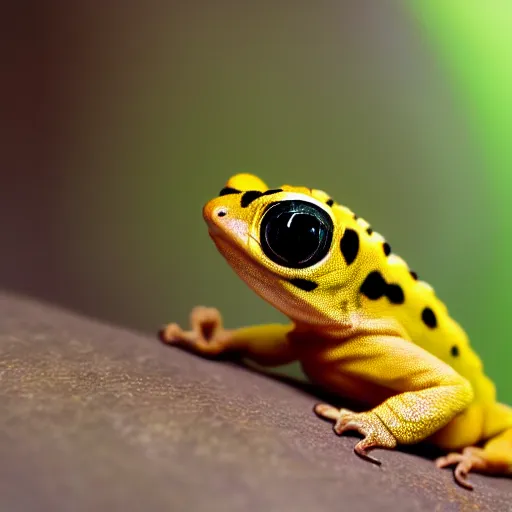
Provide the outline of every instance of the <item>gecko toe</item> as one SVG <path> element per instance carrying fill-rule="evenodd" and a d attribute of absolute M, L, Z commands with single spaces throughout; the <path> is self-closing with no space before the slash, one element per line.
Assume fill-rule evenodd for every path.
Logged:
<path fill-rule="evenodd" d="M 173 323 L 162 326 L 158 333 L 159 339 L 163 342 L 169 344 L 175 343 L 175 342 L 179 341 L 182 336 L 183 332 L 180 326 L 176 323 Z"/>
<path fill-rule="evenodd" d="M 454 474 L 455 479 L 459 485 L 469 490 L 473 490 L 473 485 L 467 480 L 467 476 L 472 466 L 471 462 L 469 460 L 465 460 L 458 463 L 455 469 Z"/>
<path fill-rule="evenodd" d="M 336 421 L 339 416 L 339 409 L 327 404 L 316 404 L 314 407 L 314 412 L 319 416 L 326 419 Z"/>

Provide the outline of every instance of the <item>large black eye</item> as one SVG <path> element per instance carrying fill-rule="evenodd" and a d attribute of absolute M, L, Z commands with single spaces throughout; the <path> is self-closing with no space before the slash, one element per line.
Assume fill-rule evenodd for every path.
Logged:
<path fill-rule="evenodd" d="M 325 257 L 328 252 L 332 242 L 333 226 L 331 218 L 323 209 L 309 202 L 297 200 L 277 202 L 270 207 L 264 215 L 261 223 L 260 234 L 261 245 L 264 252 L 272 261 L 288 268 L 303 268 L 311 266 Z"/>

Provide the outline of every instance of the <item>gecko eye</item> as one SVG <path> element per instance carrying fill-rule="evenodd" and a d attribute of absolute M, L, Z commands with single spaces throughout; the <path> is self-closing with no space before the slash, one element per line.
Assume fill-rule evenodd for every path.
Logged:
<path fill-rule="evenodd" d="M 260 239 L 263 252 L 274 262 L 289 268 L 305 268 L 313 265 L 325 257 L 329 250 L 332 242 L 333 226 L 331 218 L 323 209 L 309 202 L 297 200 L 275 202 L 263 216 L 260 229 Z"/>

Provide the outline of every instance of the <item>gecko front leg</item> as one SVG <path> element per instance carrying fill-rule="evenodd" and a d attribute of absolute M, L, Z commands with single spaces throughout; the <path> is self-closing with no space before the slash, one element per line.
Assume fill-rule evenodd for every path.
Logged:
<path fill-rule="evenodd" d="M 236 329 L 224 329 L 221 315 L 218 309 L 199 306 L 193 309 L 190 315 L 191 330 L 183 330 L 177 323 L 172 323 L 163 327 L 160 332 L 160 337 L 165 343 L 182 347 L 190 351 L 205 357 L 215 357 L 226 354 L 249 359 L 262 366 L 278 366 L 292 362 L 296 357 L 288 338 L 288 333 L 294 328 L 293 324 L 288 325 L 274 324 L 247 327 Z"/>

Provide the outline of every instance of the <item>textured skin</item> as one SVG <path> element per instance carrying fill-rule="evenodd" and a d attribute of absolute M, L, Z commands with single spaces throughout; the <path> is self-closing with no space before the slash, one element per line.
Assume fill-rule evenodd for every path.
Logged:
<path fill-rule="evenodd" d="M 439 466 L 456 465 L 455 476 L 461 485 L 471 488 L 465 477 L 471 469 L 489 473 L 512 474 L 512 409 L 496 402 L 495 386 L 484 373 L 481 361 L 471 348 L 465 332 L 449 315 L 446 307 L 436 296 L 431 286 L 417 278 L 402 258 L 394 254 L 384 238 L 346 207 L 336 203 L 324 191 L 286 185 L 270 191 L 263 181 L 253 175 L 239 174 L 228 181 L 222 195 L 207 202 L 203 211 L 210 235 L 221 253 L 236 272 L 253 290 L 290 318 L 292 324 L 259 326 L 229 331 L 223 329 L 220 314 L 215 310 L 197 307 L 191 318 L 192 330 L 187 332 L 172 323 L 162 332 L 164 341 L 180 344 L 204 355 L 213 355 L 233 351 L 260 364 L 271 366 L 298 360 L 310 380 L 339 395 L 356 399 L 367 408 L 367 412 L 357 413 L 323 404 L 316 407 L 317 415 L 334 421 L 337 434 L 354 429 L 364 436 L 355 449 L 359 455 L 375 461 L 366 453 L 373 447 L 393 448 L 398 444 L 412 444 L 426 440 L 445 450 L 458 451 L 490 439 L 483 450 L 467 450 L 437 460 Z M 333 238 L 328 254 L 319 262 L 307 268 L 288 268 L 269 260 L 259 241 L 261 219 L 269 205 L 284 200 L 303 200 L 315 205 L 329 214 L 334 226 Z M 308 290 L 290 281 L 309 283 Z"/>

